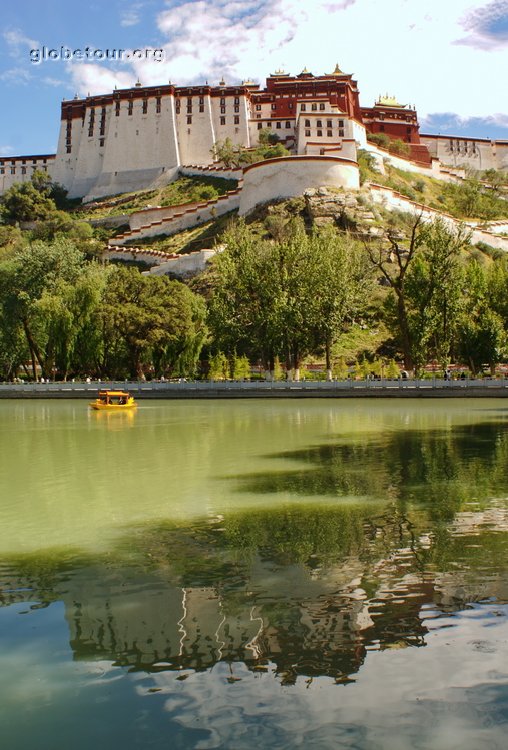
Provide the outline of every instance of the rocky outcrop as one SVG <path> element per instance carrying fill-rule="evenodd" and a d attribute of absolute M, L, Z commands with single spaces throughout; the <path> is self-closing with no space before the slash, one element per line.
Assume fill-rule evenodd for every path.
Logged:
<path fill-rule="evenodd" d="M 384 237 L 385 233 L 382 224 L 382 218 L 378 210 L 371 205 L 368 195 L 363 192 L 355 191 L 333 191 L 321 186 L 320 188 L 306 190 L 304 194 L 307 212 L 313 223 L 317 226 L 322 226 L 326 224 L 332 224 L 342 229 L 366 238 Z"/>

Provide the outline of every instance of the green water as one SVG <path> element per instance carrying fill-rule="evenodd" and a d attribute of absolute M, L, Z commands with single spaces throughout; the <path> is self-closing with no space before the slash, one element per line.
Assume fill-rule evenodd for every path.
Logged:
<path fill-rule="evenodd" d="M 12 749 L 41 748 L 205 748 L 391 748 L 505 748 L 508 713 L 508 402 L 493 400 L 166 402 L 143 402 L 135 415 L 93 413 L 83 401 L 0 402 L 0 746 Z"/>

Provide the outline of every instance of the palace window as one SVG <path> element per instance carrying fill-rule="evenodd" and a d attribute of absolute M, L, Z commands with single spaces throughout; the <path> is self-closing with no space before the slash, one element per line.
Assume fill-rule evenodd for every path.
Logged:
<path fill-rule="evenodd" d="M 188 97 L 187 100 L 187 105 L 190 106 L 188 105 L 192 106 L 192 97 Z"/>
<path fill-rule="evenodd" d="M 239 124 L 240 120 L 239 116 L 235 116 L 234 119 L 234 125 Z"/>
<path fill-rule="evenodd" d="M 339 128 L 343 128 L 344 126 L 344 120 L 339 120 L 338 123 Z"/>
<path fill-rule="evenodd" d="M 226 123 L 226 117 L 222 116 L 221 118 L 220 116 L 220 125 L 225 125 Z"/>
<path fill-rule="evenodd" d="M 161 113 L 161 97 L 156 97 L 156 113 Z"/>
<path fill-rule="evenodd" d="M 235 105 L 239 105 L 239 97 L 235 97 L 234 102 Z"/>
<path fill-rule="evenodd" d="M 333 131 L 331 130 L 327 130 L 327 137 L 331 138 L 333 135 Z"/>
<path fill-rule="evenodd" d="M 21 174 L 24 174 L 22 175 L 26 174 L 26 167 L 22 167 L 21 170 Z"/>
<path fill-rule="evenodd" d="M 256 106 L 256 110 L 258 111 L 261 110 L 261 105 L 257 104 Z"/>
<path fill-rule="evenodd" d="M 317 126 L 318 128 L 322 128 L 322 122 L 321 120 L 317 120 Z"/>
<path fill-rule="evenodd" d="M 312 111 L 317 111 L 317 103 L 312 103 L 311 106 Z"/>
<path fill-rule="evenodd" d="M 69 154 L 70 154 L 72 150 L 71 146 L 67 146 L 66 149 L 66 153 Z"/>
<path fill-rule="evenodd" d="M 133 113 L 133 102 L 131 101 L 129 101 L 128 106 L 128 114 L 130 117 Z"/>
<path fill-rule="evenodd" d="M 147 114 L 148 108 L 148 101 L 147 99 L 143 99 L 142 106 L 142 112 L 143 114 Z"/>
<path fill-rule="evenodd" d="M 99 142 L 99 146 L 102 147 L 104 147 L 105 143 L 105 139 L 104 138 L 100 138 Z"/>
<path fill-rule="evenodd" d="M 221 106 L 220 110 L 221 114 L 225 114 L 226 110 L 227 109 L 223 106 Z"/>
<path fill-rule="evenodd" d="M 11 167 L 10 172 L 13 176 L 15 173 L 15 168 L 13 167 Z"/>
<path fill-rule="evenodd" d="M 2 168 L 0 168 L 0 174 L 5 174 L 5 170 L 2 166 Z"/>
<path fill-rule="evenodd" d="M 320 103 L 319 108 L 321 111 L 325 110 L 325 103 Z"/>
<path fill-rule="evenodd" d="M 267 127 L 270 128 L 272 127 L 272 122 L 270 121 L 269 120 L 266 124 Z"/>
<path fill-rule="evenodd" d="M 289 109 L 293 109 L 293 102 L 289 102 L 288 107 Z"/>
<path fill-rule="evenodd" d="M 344 131 L 343 129 L 339 129 L 339 137 L 344 137 Z"/>
<path fill-rule="evenodd" d="M 332 120 L 327 120 L 327 126 L 328 128 L 332 128 L 333 126 Z"/>
<path fill-rule="evenodd" d="M 237 113 L 239 112 L 239 106 L 235 106 L 234 108 L 234 112 Z"/>
<path fill-rule="evenodd" d="M 317 136 L 320 137 L 322 136 L 322 130 L 317 130 Z"/>
<path fill-rule="evenodd" d="M 199 112 L 202 113 L 204 112 L 204 105 L 200 105 L 199 108 Z"/>
<path fill-rule="evenodd" d="M 272 103 L 271 106 L 271 108 L 272 110 L 276 110 L 276 105 L 277 107 L 276 103 Z"/>
<path fill-rule="evenodd" d="M 204 105 L 204 99 L 205 98 L 201 97 L 199 99 L 199 105 L 202 106 Z"/>
<path fill-rule="evenodd" d="M 262 129 L 262 123 L 260 122 L 257 123 L 257 128 L 258 130 Z"/>
<path fill-rule="evenodd" d="M 226 98 L 221 98 L 220 101 L 220 105 L 224 106 L 226 104 L 225 99 Z"/>
<path fill-rule="evenodd" d="M 192 116 L 187 116 L 187 123 L 188 125 L 192 124 Z"/>
<path fill-rule="evenodd" d="M 310 137 L 311 133 L 311 131 L 310 130 L 306 130 L 305 132 L 305 136 L 308 137 Z"/>
<path fill-rule="evenodd" d="M 120 114 L 120 101 L 116 101 L 115 104 L 115 116 L 117 116 L 117 118 Z"/>
<path fill-rule="evenodd" d="M 301 105 L 301 111 L 306 111 L 306 105 L 307 104 L 303 103 Z"/>
<path fill-rule="evenodd" d="M 305 127 L 310 127 L 310 121 L 311 120 L 307 119 L 305 121 Z"/>
<path fill-rule="evenodd" d="M 281 129 L 282 125 L 283 124 L 279 121 L 277 121 L 276 126 L 277 129 Z"/>
<path fill-rule="evenodd" d="M 287 129 L 291 128 L 291 124 L 290 121 L 286 121 L 285 126 L 286 130 Z"/>

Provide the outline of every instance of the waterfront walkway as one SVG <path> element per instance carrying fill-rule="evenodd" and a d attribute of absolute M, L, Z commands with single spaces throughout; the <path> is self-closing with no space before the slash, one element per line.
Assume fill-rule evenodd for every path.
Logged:
<path fill-rule="evenodd" d="M 148 382 L 104 381 L 83 382 L 29 383 L 16 384 L 8 383 L 0 384 L 0 398 L 26 399 L 51 398 L 93 398 L 99 389 L 127 390 L 139 399 L 205 399 L 228 398 L 345 398 L 358 397 L 405 398 L 508 397 L 508 379 L 455 380 L 449 381 L 440 379 L 426 380 L 381 380 L 360 381 L 282 381 L 268 382 L 264 381 L 220 382 L 201 381 L 165 382 L 152 381 Z"/>

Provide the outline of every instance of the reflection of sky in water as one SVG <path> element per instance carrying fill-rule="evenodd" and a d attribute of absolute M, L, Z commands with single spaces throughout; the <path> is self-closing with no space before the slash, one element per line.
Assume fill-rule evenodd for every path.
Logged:
<path fill-rule="evenodd" d="M 29 404 L 0 409 L 0 437 L 10 436 L 0 460 L 0 643 L 0 731 L 6 747 L 141 748 L 346 748 L 502 748 L 508 713 L 507 637 L 508 595 L 508 434 L 503 407 L 491 401 L 468 404 L 307 404 L 152 404 L 126 423 L 93 419 L 74 404 Z"/>

